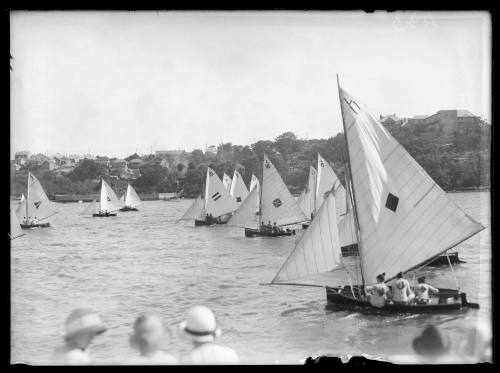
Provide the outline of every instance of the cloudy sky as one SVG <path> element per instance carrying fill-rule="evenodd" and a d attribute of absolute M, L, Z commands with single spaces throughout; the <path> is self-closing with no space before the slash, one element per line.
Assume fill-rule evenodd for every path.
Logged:
<path fill-rule="evenodd" d="M 342 131 L 342 127 L 336 81 L 337 72 L 343 88 L 367 104 L 375 114 L 395 114 L 403 116 L 430 114 L 442 109 L 466 109 L 490 120 L 490 56 L 491 27 L 488 13 L 406 12 L 365 14 L 360 12 L 15 12 L 11 16 L 11 155 L 16 151 L 78 153 L 88 153 L 124 157 L 138 150 L 140 154 L 156 150 L 204 148 L 222 141 L 245 145 L 261 139 L 272 139 L 289 129 L 301 138 L 327 138 Z"/>

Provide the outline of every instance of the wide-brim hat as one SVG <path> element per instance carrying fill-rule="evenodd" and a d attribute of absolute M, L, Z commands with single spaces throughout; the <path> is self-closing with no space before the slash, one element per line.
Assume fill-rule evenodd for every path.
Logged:
<path fill-rule="evenodd" d="M 449 338 L 445 335 L 437 328 L 431 325 L 426 328 L 422 333 L 422 334 L 414 339 L 412 344 L 414 349 L 419 355 L 432 357 L 441 355 L 449 352 L 451 346 Z"/>
<path fill-rule="evenodd" d="M 221 331 L 217 324 L 214 314 L 210 309 L 204 306 L 195 306 L 190 309 L 187 314 L 186 319 L 179 324 L 179 328 L 183 335 L 194 341 L 201 342 L 212 342 L 213 340 L 221 335 Z"/>
<path fill-rule="evenodd" d="M 187 321 L 182 321 L 179 325 L 180 330 L 182 331 L 184 336 L 194 341 L 201 342 L 211 342 L 213 341 L 222 334 L 221 330 L 218 326 L 212 331 L 207 331 L 201 332 L 189 329 L 187 326 Z"/>
<path fill-rule="evenodd" d="M 87 308 L 81 308 L 75 310 L 71 312 L 66 321 L 66 338 L 69 338 L 79 334 L 91 334 L 98 335 L 104 333 L 107 329 L 98 313 L 91 309 Z"/>

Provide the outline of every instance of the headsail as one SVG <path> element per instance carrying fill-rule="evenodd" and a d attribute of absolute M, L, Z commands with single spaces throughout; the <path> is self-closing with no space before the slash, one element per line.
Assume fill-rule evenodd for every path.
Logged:
<path fill-rule="evenodd" d="M 231 182 L 232 182 L 231 178 L 224 172 L 223 177 L 223 183 L 224 187 L 228 190 L 230 190 L 231 186 Z"/>
<path fill-rule="evenodd" d="M 91 215 L 95 213 L 98 213 L 98 205 L 95 199 L 87 205 L 82 211 L 79 215 Z"/>
<path fill-rule="evenodd" d="M 270 221 L 273 225 L 275 221 L 278 226 L 299 223 L 307 220 L 307 218 L 297 204 L 295 198 L 291 195 L 289 191 L 275 167 L 264 153 L 263 177 L 261 199 L 261 207 L 262 221 L 267 224 Z"/>
<path fill-rule="evenodd" d="M 300 280 L 314 275 L 338 269 L 343 267 L 341 252 L 337 228 L 337 224 L 335 199 L 330 192 L 317 215 L 303 235 L 286 261 L 271 283 L 285 283 L 296 280 Z"/>
<path fill-rule="evenodd" d="M 179 220 L 190 220 L 194 219 L 199 218 L 203 215 L 204 207 L 204 201 L 201 194 L 200 194 L 191 205 L 189 208 Z"/>
<path fill-rule="evenodd" d="M 317 173 L 316 194 L 315 206 L 315 210 L 318 211 L 321 205 L 326 197 L 327 193 L 334 187 L 339 189 L 339 184 L 343 188 L 338 178 L 333 169 L 327 161 L 318 153 Z M 338 206 L 337 209 L 338 212 L 337 217 L 339 217 L 340 213 L 339 209 L 340 205 L 339 200 L 336 200 Z"/>
<path fill-rule="evenodd" d="M 233 197 L 230 196 L 229 193 L 215 172 L 208 166 L 207 171 L 206 190 L 205 197 L 205 210 L 207 214 L 212 214 L 213 217 L 218 217 L 236 210 L 238 206 Z"/>
<path fill-rule="evenodd" d="M 308 219 L 312 214 L 314 214 L 315 205 L 316 187 L 316 183 L 317 173 L 315 168 L 311 165 L 309 169 L 309 175 L 308 184 L 305 189 L 301 194 L 297 202 L 297 203 L 304 213 Z"/>
<path fill-rule="evenodd" d="M 13 205 L 11 201 L 10 208 L 10 239 L 12 240 L 23 235 L 24 235 L 21 228 L 19 221 L 18 221 L 14 206 Z"/>
<path fill-rule="evenodd" d="M 228 226 L 245 227 L 254 227 L 258 226 L 259 221 L 258 210 L 259 200 L 259 196 L 260 192 L 258 186 L 252 190 L 248 196 L 238 208 L 234 213 L 227 223 Z"/>
<path fill-rule="evenodd" d="M 100 211 L 106 211 L 110 212 L 118 210 L 122 207 L 116 195 L 110 186 L 106 182 L 103 178 L 102 180 L 101 192 L 100 199 Z"/>
<path fill-rule="evenodd" d="M 125 200 L 125 206 L 134 208 L 142 204 L 142 202 L 137 194 L 133 188 L 129 183 L 128 185 Z"/>
<path fill-rule="evenodd" d="M 385 272 L 387 279 L 393 278 L 397 272 L 409 270 L 453 247 L 485 228 L 457 207 L 423 169 L 388 132 L 361 102 L 339 87 L 339 92 L 350 162 L 352 182 L 360 233 L 360 252 L 364 281 L 372 282 L 379 273 Z"/>
<path fill-rule="evenodd" d="M 32 174 L 28 172 L 28 195 L 26 201 L 27 207 L 24 213 L 27 214 L 27 217 L 36 218 L 40 221 L 46 219 L 51 216 L 57 213 L 52 206 L 52 204 L 45 193 L 42 186 L 37 178 Z"/>
<path fill-rule="evenodd" d="M 258 178 L 253 174 L 252 175 L 250 186 L 250 191 L 249 189 L 250 193 L 256 186 L 260 186 L 260 183 Z"/>
<path fill-rule="evenodd" d="M 247 197 L 249 193 L 247 188 L 240 173 L 236 170 L 235 169 L 232 181 L 230 190 L 230 194 L 235 200 L 238 205 L 240 205 Z"/>

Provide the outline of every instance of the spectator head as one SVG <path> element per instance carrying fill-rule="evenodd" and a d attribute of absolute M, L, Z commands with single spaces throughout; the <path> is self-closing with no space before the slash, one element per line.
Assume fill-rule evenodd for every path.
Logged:
<path fill-rule="evenodd" d="M 400 272 L 395 276 L 398 278 L 402 278 L 403 277 L 403 273 L 401 272 Z"/>
<path fill-rule="evenodd" d="M 204 343 L 214 341 L 216 337 L 221 336 L 221 330 L 218 328 L 214 314 L 210 309 L 204 306 L 195 306 L 189 310 L 186 316 L 186 320 L 180 323 L 179 327 L 184 333 L 187 336 L 194 342 Z"/>
<path fill-rule="evenodd" d="M 385 280 L 385 271 L 384 273 L 377 275 L 377 277 L 376 278 L 378 282 L 384 282 Z"/>
<path fill-rule="evenodd" d="M 164 340 L 164 336 L 165 334 L 162 322 L 158 315 L 151 313 L 142 313 L 136 320 L 133 327 L 133 334 L 130 335 L 129 341 L 131 346 L 143 352 L 154 351 L 161 348 L 161 345 Z"/>
<path fill-rule="evenodd" d="M 84 350 L 90 343 L 95 336 L 101 334 L 107 330 L 97 312 L 90 308 L 79 308 L 72 311 L 66 319 L 66 333 L 65 340 L 67 344 L 75 346 Z"/>

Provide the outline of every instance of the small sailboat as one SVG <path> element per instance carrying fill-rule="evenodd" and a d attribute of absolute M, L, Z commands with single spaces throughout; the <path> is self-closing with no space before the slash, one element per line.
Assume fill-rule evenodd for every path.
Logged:
<path fill-rule="evenodd" d="M 245 227 L 245 237 L 265 236 L 272 237 L 294 235 L 296 231 L 288 228 L 284 229 L 283 226 L 295 224 L 306 221 L 306 217 L 289 191 L 275 167 L 264 153 L 263 168 L 263 179 L 261 187 L 256 181 L 249 195 L 235 212 L 228 222 L 229 226 Z"/>
<path fill-rule="evenodd" d="M 247 197 L 249 193 L 249 192 L 246 186 L 240 173 L 236 170 L 235 169 L 231 184 L 230 190 L 230 194 L 235 200 L 238 205 L 239 206 Z"/>
<path fill-rule="evenodd" d="M 129 183 L 127 189 L 127 190 L 123 197 L 122 196 L 123 200 L 124 206 L 119 210 L 124 212 L 129 211 L 138 211 L 137 207 L 141 205 L 143 203 L 142 202 L 137 194 L 133 188 Z"/>
<path fill-rule="evenodd" d="M 119 210 L 121 206 L 120 200 L 119 200 L 114 192 L 107 182 L 103 179 L 101 179 L 101 186 L 100 201 L 93 200 L 79 215 L 91 215 L 94 217 L 104 217 L 115 216 L 117 215 L 115 211 Z"/>
<path fill-rule="evenodd" d="M 238 206 L 234 198 L 232 198 L 222 182 L 213 169 L 208 166 L 205 184 L 204 193 L 199 195 L 185 213 L 179 220 L 195 220 L 195 226 L 204 226 L 218 224 L 226 224 L 232 212 L 236 210 Z"/>
<path fill-rule="evenodd" d="M 10 240 L 12 240 L 19 237 L 24 235 L 20 224 L 14 207 L 11 201 L 10 210 L 10 235 L 9 233 Z"/>
<path fill-rule="evenodd" d="M 353 309 L 381 313 L 401 313 L 446 312 L 464 308 L 479 308 L 479 304 L 467 302 L 466 293 L 461 291 L 457 283 L 457 289 L 439 288 L 439 292 L 427 303 L 396 304 L 389 301 L 379 308 L 371 305 L 366 296 L 366 284 L 373 283 L 378 274 L 385 273 L 388 282 L 395 278 L 398 272 L 415 272 L 439 256 L 486 228 L 461 210 L 389 133 L 365 106 L 339 86 L 339 92 L 348 159 L 347 195 L 351 203 L 359 254 L 350 261 L 342 255 L 338 229 L 335 198 L 330 193 L 313 221 L 271 283 L 276 284 L 321 286 L 326 288 L 328 307 L 337 310 Z"/>
<path fill-rule="evenodd" d="M 17 216 L 21 223 L 21 229 L 40 228 L 45 228 L 50 226 L 50 222 L 38 223 L 52 216 L 57 213 L 54 209 L 43 188 L 39 181 L 34 175 L 29 172 L 28 177 L 27 196 L 25 200 L 21 202 L 17 209 Z"/>
<path fill-rule="evenodd" d="M 224 171 L 223 178 L 223 183 L 224 187 L 228 190 L 230 190 L 232 181 L 232 180 Z"/>

